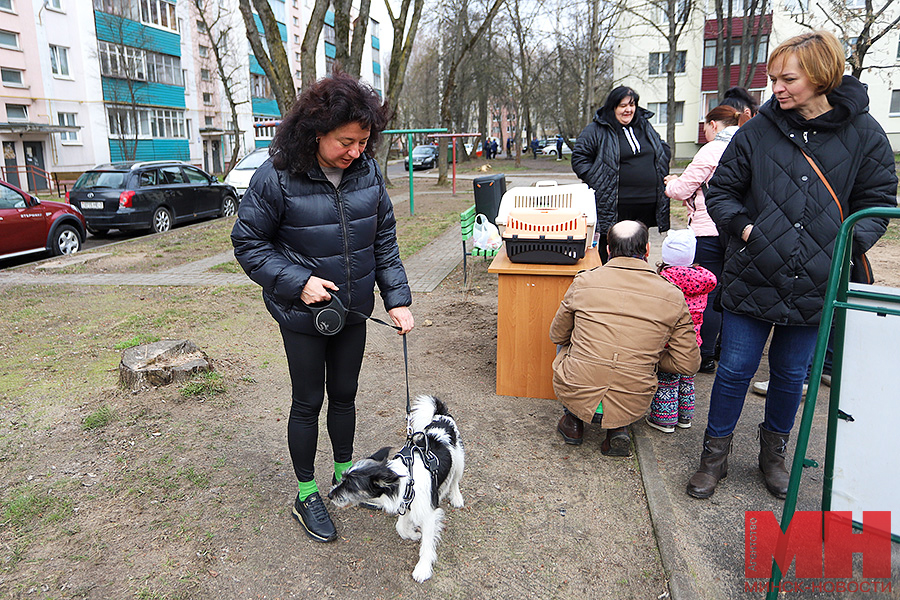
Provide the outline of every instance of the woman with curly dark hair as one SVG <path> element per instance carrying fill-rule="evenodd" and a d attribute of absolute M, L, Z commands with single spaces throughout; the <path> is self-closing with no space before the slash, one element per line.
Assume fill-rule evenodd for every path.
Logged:
<path fill-rule="evenodd" d="M 236 258 L 250 278 L 262 286 L 265 305 L 280 326 L 292 384 L 292 402 L 288 424 L 288 445 L 299 488 L 292 513 L 312 540 L 327 542 L 338 536 L 313 478 L 319 414 L 328 391 L 327 427 L 334 455 L 333 483 L 339 481 L 352 460 L 355 425 L 355 399 L 366 340 L 366 316 L 372 314 L 376 282 L 390 318 L 403 335 L 415 326 L 410 310 L 411 294 L 399 254 L 392 205 L 374 157 L 375 145 L 390 113 L 372 88 L 343 73 L 319 81 L 301 94 L 279 127 L 270 149 L 270 158 L 258 168 L 241 203 L 232 238 Z M 347 310 L 345 325 L 337 331 L 318 327 L 310 306 L 331 300 L 334 295 Z"/>

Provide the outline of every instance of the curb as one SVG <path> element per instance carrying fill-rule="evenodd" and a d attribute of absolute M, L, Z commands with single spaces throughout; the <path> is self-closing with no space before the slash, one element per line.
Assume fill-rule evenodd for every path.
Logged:
<path fill-rule="evenodd" d="M 658 463 L 652 443 L 645 428 L 632 426 L 633 436 L 649 511 L 662 564 L 667 578 L 670 598 L 674 600 L 692 600 L 700 597 L 693 585 L 688 564 L 684 559 L 676 541 L 676 533 L 671 516 L 674 512 L 658 468 Z"/>

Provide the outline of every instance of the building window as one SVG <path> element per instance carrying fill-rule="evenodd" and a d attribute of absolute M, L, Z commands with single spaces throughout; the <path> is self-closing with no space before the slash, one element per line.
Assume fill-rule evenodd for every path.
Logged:
<path fill-rule="evenodd" d="M 207 28 L 205 22 L 201 20 L 197 20 L 196 25 L 198 32 L 203 33 L 207 33 Z"/>
<path fill-rule="evenodd" d="M 704 48 L 703 67 L 709 67 L 716 66 L 716 53 L 717 39 L 709 39 L 704 41 Z M 756 63 L 766 63 L 768 54 L 768 35 L 762 35 L 759 40 Z M 736 65 L 740 64 L 740 56 L 741 38 L 733 38 L 731 41 L 730 52 L 731 56 L 730 65 Z"/>
<path fill-rule="evenodd" d="M 651 124 L 656 125 L 662 125 L 667 124 L 667 103 L 663 102 L 659 103 L 649 103 L 647 109 L 656 114 L 650 119 Z M 675 102 L 675 123 L 680 125 L 683 121 L 683 117 L 684 101 Z"/>
<path fill-rule="evenodd" d="M 209 56 L 209 47 L 208 47 L 204 45 L 200 45 L 199 48 L 199 56 L 203 58 L 205 58 Z"/>
<path fill-rule="evenodd" d="M 294 43 L 298 45 L 301 43 L 301 39 L 299 35 L 295 34 L 294 37 Z"/>
<path fill-rule="evenodd" d="M 373 62 L 376 62 L 380 63 L 380 52 L 379 48 L 373 47 L 372 48 L 372 58 Z"/>
<path fill-rule="evenodd" d="M 209 69 L 203 68 L 201 68 L 201 79 L 208 82 L 211 78 Z"/>
<path fill-rule="evenodd" d="M 145 23 L 155 25 L 175 31 L 178 29 L 177 20 L 175 12 L 175 2 L 171 2 L 167 0 L 140 0 L 141 21 Z"/>
<path fill-rule="evenodd" d="M 301 60 L 301 53 L 299 52 L 295 52 L 295 60 L 298 62 L 302 61 Z"/>
<path fill-rule="evenodd" d="M 210 128 L 214 127 L 213 126 L 214 121 L 214 117 L 210 116 L 205 116 L 205 127 Z"/>
<path fill-rule="evenodd" d="M 143 81 L 147 79 L 147 73 L 145 55 L 143 50 L 114 44 L 99 40 L 101 74 L 105 76 Z"/>
<path fill-rule="evenodd" d="M 325 73 L 326 77 L 330 77 L 333 72 L 334 58 L 326 55 L 325 60 Z"/>
<path fill-rule="evenodd" d="M 12 0 L 0 0 L 0 10 L 11 12 L 13 12 Z"/>
<path fill-rule="evenodd" d="M 659 52 L 649 54 L 649 75 L 665 75 L 667 71 L 668 57 L 668 52 Z M 684 73 L 686 69 L 686 51 L 677 51 L 676 55 L 675 68 L 675 73 Z"/>
<path fill-rule="evenodd" d="M 15 49 L 19 49 L 18 40 L 18 34 L 16 33 L 3 30 L 0 30 L 0 47 Z"/>
<path fill-rule="evenodd" d="M 379 38 L 380 36 L 379 32 L 380 30 L 379 22 L 374 19 L 370 19 L 370 31 L 372 36 Z"/>
<path fill-rule="evenodd" d="M 58 123 L 62 126 L 69 126 L 73 127 L 77 126 L 77 113 L 66 113 L 60 112 L 58 115 Z M 65 131 L 60 133 L 60 138 L 61 142 L 78 142 L 78 131 Z"/>
<path fill-rule="evenodd" d="M 46 0 L 45 5 L 48 8 L 56 11 L 63 12 L 62 0 Z"/>
<path fill-rule="evenodd" d="M 134 136 L 138 138 L 187 138 L 187 132 L 183 111 L 167 109 L 151 109 L 109 106 L 107 108 L 110 135 L 119 137 Z"/>
<path fill-rule="evenodd" d="M 293 22 L 294 26 L 299 27 L 300 25 L 299 18 L 295 16 L 294 18 L 293 16 Z M 296 7 L 296 2 L 295 4 L 295 9 Z"/>
<path fill-rule="evenodd" d="M 180 64 L 180 58 L 176 56 L 156 53 L 147 51 L 146 54 L 148 81 L 153 82 L 179 86 L 183 86 L 182 71 Z"/>
<path fill-rule="evenodd" d="M 255 138 L 270 139 L 275 136 L 276 126 L 259 127 L 254 126 Z M 263 116 L 254 116 L 254 124 L 269 122 L 273 121 L 273 117 Z"/>
<path fill-rule="evenodd" d="M 381 96 L 382 85 L 381 76 L 380 72 L 373 75 L 373 87 L 377 93 Z"/>
<path fill-rule="evenodd" d="M 266 76 L 251 73 L 251 96 L 261 98 L 274 99 L 274 95 L 271 88 L 269 80 Z"/>
<path fill-rule="evenodd" d="M 846 7 L 849 9 L 865 9 L 865 0 L 846 0 Z"/>
<path fill-rule="evenodd" d="M 26 105 L 12 104 L 6 104 L 7 117 L 9 121 L 27 121 L 28 117 L 28 108 Z"/>
<path fill-rule="evenodd" d="M 657 14 L 656 22 L 662 24 L 668 23 L 668 4 L 667 0 L 652 0 L 655 5 Z M 686 22 L 688 15 L 688 10 L 690 3 L 686 0 L 678 0 L 675 7 L 676 17 L 676 22 Z M 741 0 L 732 0 L 733 14 L 737 16 L 743 13 L 743 9 L 737 7 L 744 4 Z"/>
<path fill-rule="evenodd" d="M 323 25 L 324 37 L 324 41 L 334 45 L 336 41 L 335 28 L 327 23 Z"/>
<path fill-rule="evenodd" d="M 23 71 L 17 69 L 5 68 L 0 68 L 0 79 L 4 85 L 15 87 L 24 87 L 24 82 Z"/>
<path fill-rule="evenodd" d="M 208 92 L 204 92 L 203 95 L 203 103 L 206 105 L 211 105 L 213 104 L 212 93 Z"/>
<path fill-rule="evenodd" d="M 890 107 L 889 112 L 891 116 L 900 116 L 900 90 L 892 90 L 891 95 Z"/>
<path fill-rule="evenodd" d="M 50 50 L 51 70 L 54 75 L 67 77 L 70 75 L 68 61 L 68 49 L 64 47 L 58 46 L 50 45 Z"/>

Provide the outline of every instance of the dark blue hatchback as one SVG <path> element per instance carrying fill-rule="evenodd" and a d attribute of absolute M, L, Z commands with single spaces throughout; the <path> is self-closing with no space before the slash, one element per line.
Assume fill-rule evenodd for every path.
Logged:
<path fill-rule="evenodd" d="M 239 198 L 235 189 L 192 165 L 178 161 L 151 161 L 100 165 L 84 173 L 77 181 L 69 194 L 70 203 L 80 208 L 86 220 L 88 230 L 97 235 L 102 235 L 112 229 L 127 230 L 143 229 L 158 232 L 167 231 L 175 224 L 197 219 L 235 215 Z"/>

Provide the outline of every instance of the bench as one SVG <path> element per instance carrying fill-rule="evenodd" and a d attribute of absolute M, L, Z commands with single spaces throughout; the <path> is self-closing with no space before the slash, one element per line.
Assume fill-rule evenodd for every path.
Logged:
<path fill-rule="evenodd" d="M 468 249 L 467 241 L 473 237 L 473 233 L 475 221 L 477 214 L 474 203 L 470 208 L 460 213 L 461 236 L 462 242 L 464 273 L 464 287 L 467 282 L 467 256 L 480 256 L 484 260 L 497 254 L 497 250 L 485 250 L 472 246 L 471 250 Z"/>

